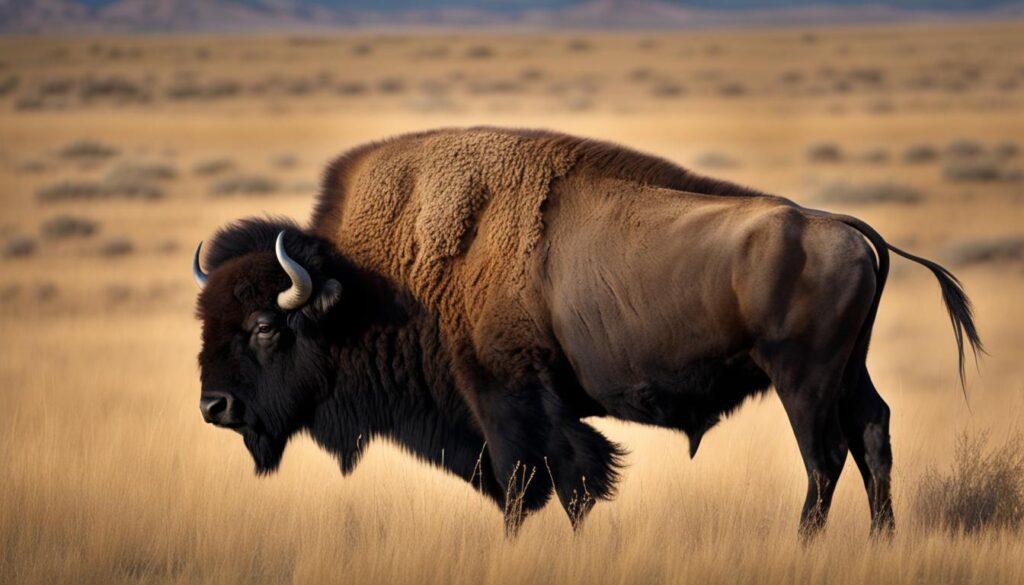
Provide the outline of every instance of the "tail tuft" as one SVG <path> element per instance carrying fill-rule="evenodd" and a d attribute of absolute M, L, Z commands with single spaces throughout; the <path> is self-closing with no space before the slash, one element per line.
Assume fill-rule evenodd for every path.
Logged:
<path fill-rule="evenodd" d="M 975 324 L 972 305 L 963 288 L 962 284 L 956 276 L 939 264 L 903 251 L 893 246 L 889 245 L 890 250 L 899 255 L 926 267 L 935 275 L 939 283 L 943 300 L 953 327 L 957 344 L 959 373 L 962 389 L 966 389 L 965 358 L 965 336 L 976 362 L 980 353 L 984 355 L 985 351 Z"/>

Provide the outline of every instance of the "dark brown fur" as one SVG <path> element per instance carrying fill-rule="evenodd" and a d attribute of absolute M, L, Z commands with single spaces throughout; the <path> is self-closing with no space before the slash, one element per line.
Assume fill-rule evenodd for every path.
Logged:
<path fill-rule="evenodd" d="M 694 174 L 666 161 L 610 144 L 549 132 L 476 128 L 436 130 L 403 136 L 357 148 L 330 164 L 311 223 L 305 232 L 279 223 L 254 221 L 225 230 L 212 242 L 210 285 L 199 301 L 204 324 L 203 391 L 271 383 L 274 389 L 245 395 L 253 405 L 243 433 L 262 471 L 275 468 L 289 434 L 305 428 L 350 470 L 365 440 L 384 435 L 474 483 L 505 506 L 511 528 L 555 492 L 575 524 L 597 499 L 612 497 L 621 450 L 580 419 L 604 415 L 682 430 L 691 438 L 691 457 L 707 431 L 748 397 L 775 386 L 790 418 L 807 468 L 808 490 L 800 527 L 809 534 L 822 526 L 847 451 L 853 454 L 865 480 L 875 530 L 892 529 L 888 409 L 873 387 L 864 364 L 871 329 L 888 267 L 888 245 L 872 228 L 855 219 L 802 208 L 790 201 Z M 274 233 L 289 231 L 288 252 L 309 269 L 318 292 L 330 278 L 343 285 L 341 300 L 317 298 L 313 309 L 284 313 L 274 305 L 275 294 L 289 285 L 270 253 Z M 968 302 L 955 278 L 936 264 L 896 251 L 928 266 L 938 277 L 956 330 L 978 348 Z M 282 331 L 271 352 L 240 324 L 255 313 L 280 320 Z"/>

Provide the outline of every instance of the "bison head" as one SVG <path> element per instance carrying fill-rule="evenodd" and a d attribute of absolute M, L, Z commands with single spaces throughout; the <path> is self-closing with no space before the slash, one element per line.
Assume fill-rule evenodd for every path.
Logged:
<path fill-rule="evenodd" d="M 193 260 L 193 276 L 201 288 L 197 313 L 203 324 L 202 347 L 199 357 L 202 389 L 200 406 L 204 419 L 211 424 L 240 432 L 260 474 L 272 472 L 278 467 L 288 438 L 307 426 L 316 406 L 333 391 L 335 369 L 326 326 L 342 296 L 342 285 L 332 272 L 333 252 L 325 241 L 304 234 L 291 223 L 270 221 L 245 221 L 217 233 L 206 254 L 208 273 L 201 268 L 201 242 Z"/>

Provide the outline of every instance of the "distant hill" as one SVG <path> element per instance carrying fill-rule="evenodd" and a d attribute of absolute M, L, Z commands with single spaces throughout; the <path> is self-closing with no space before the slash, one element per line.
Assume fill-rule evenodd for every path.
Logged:
<path fill-rule="evenodd" d="M 350 0 L 0 0 L 0 33 L 36 33 L 240 31 L 296 30 L 353 27 L 442 27 L 617 28 L 696 28 L 720 26 L 937 21 L 972 19 L 1024 19 L 1024 0 L 912 0 L 860 2 L 849 0 L 501 0 L 474 1 L 464 0 L 381 0 L 374 2 L 357 2 Z"/>

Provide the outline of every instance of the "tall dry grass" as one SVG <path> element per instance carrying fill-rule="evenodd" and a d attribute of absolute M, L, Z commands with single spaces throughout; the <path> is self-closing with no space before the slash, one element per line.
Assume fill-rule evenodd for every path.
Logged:
<path fill-rule="evenodd" d="M 1021 239 L 1020 160 L 998 145 L 1024 137 L 1024 93 L 995 86 L 1021 77 L 1019 24 L 724 32 L 634 33 L 563 35 L 358 36 L 308 44 L 275 37 L 232 38 L 0 39 L 6 72 L 0 76 L 0 436 L 0 583 L 549 583 L 1024 583 L 1024 535 L 1010 526 L 948 531 L 920 506 L 932 501 L 939 514 L 989 492 L 1006 501 L 1013 468 L 1001 463 L 960 474 L 955 440 L 989 432 L 996 452 L 1021 425 L 1024 331 L 1022 257 L 1011 244 Z M 556 503 L 525 522 L 517 540 L 505 540 L 501 512 L 460 481 L 415 461 L 390 444 L 375 444 L 350 478 L 304 436 L 292 441 L 279 474 L 259 480 L 237 435 L 204 425 L 198 411 L 198 329 L 188 268 L 195 242 L 229 220 L 262 213 L 308 218 L 313 199 L 295 184 L 314 180 L 325 162 L 345 148 L 393 134 L 441 126 L 476 124 L 544 127 L 618 142 L 683 163 L 693 161 L 724 178 L 863 217 L 895 244 L 933 259 L 952 260 L 974 301 L 989 355 L 969 385 L 970 410 L 959 393 L 952 340 L 934 281 L 924 270 L 896 259 L 875 330 L 869 363 L 875 383 L 893 409 L 897 533 L 892 541 L 869 541 L 866 496 L 852 463 L 840 481 L 829 526 L 822 538 L 804 547 L 795 532 L 806 481 L 795 441 L 777 398 L 754 401 L 708 434 L 694 461 L 679 434 L 607 421 L 594 423 L 631 450 L 617 501 L 598 505 L 577 535 Z M 948 181 L 943 170 L 961 136 L 1000 157 L 1000 180 Z M 824 204 L 814 196 L 842 181 L 855 185 L 906 185 L 921 194 L 913 205 L 890 204 L 891 197 L 850 197 Z M 155 162 L 173 169 L 117 182 L 108 174 L 125 161 Z M 808 160 L 809 146 L 834 143 L 840 156 L 828 164 Z M 960 81 L 961 57 L 984 63 L 973 84 Z M 887 165 L 861 157 L 880 148 L 901 156 Z M 50 223 L 68 217 L 96 225 L 92 236 L 80 225 Z M 294 164 L 275 164 L 275 153 L 294 153 Z M 58 48 L 72 58 L 49 57 Z"/>
<path fill-rule="evenodd" d="M 6 462 L 0 512 L 0 582 L 152 583 L 297 582 L 394 583 L 527 583 L 550 582 L 636 583 L 702 582 L 817 583 L 912 582 L 1018 583 L 1024 580 L 1024 538 L 1016 532 L 983 530 L 971 535 L 930 530 L 915 519 L 914 488 L 929 461 L 943 461 L 953 444 L 952 430 L 943 427 L 949 405 L 928 405 L 927 395 L 893 393 L 899 529 L 893 541 L 870 541 L 865 497 L 855 467 L 850 464 L 840 485 L 829 529 L 819 541 L 802 546 L 794 531 L 804 483 L 794 440 L 775 397 L 754 402 L 710 434 L 697 459 L 689 462 L 684 438 L 669 432 L 598 421 L 601 428 L 633 449 L 618 501 L 600 504 L 576 535 L 556 503 L 526 522 L 517 540 L 505 540 L 500 511 L 458 480 L 418 463 L 391 445 L 375 445 L 353 476 L 343 479 L 332 461 L 303 437 L 289 446 L 281 472 L 265 480 L 253 477 L 251 461 L 237 437 L 202 424 L 196 406 L 198 386 L 194 364 L 197 330 L 185 309 L 153 315 L 5 319 L 0 371 L 6 387 L 0 406 L 0 457 Z"/>

